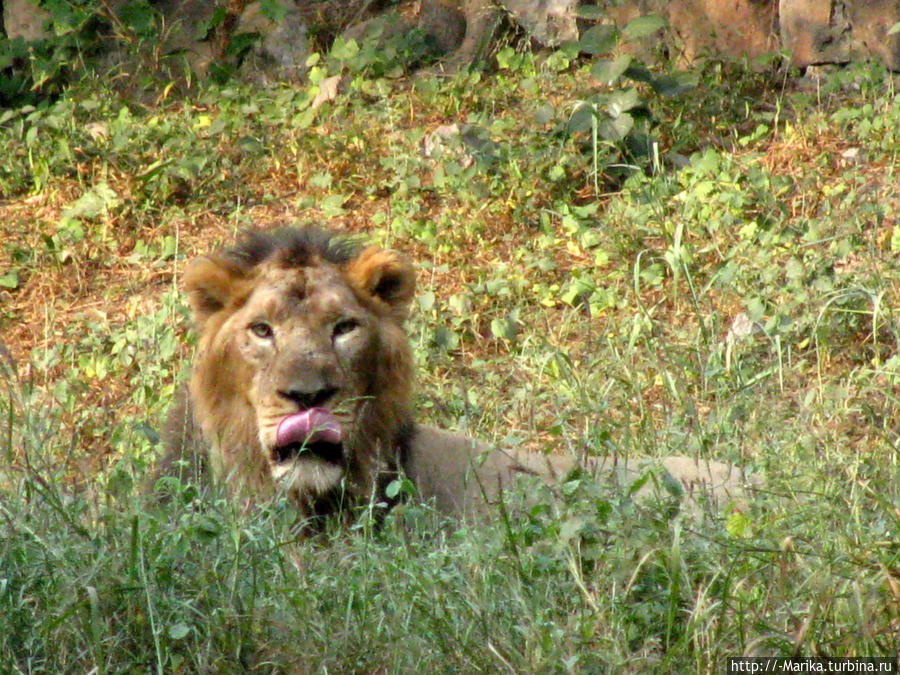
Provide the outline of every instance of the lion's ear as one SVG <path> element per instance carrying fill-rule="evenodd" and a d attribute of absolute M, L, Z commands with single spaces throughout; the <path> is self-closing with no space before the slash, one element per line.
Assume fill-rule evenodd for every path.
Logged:
<path fill-rule="evenodd" d="M 213 256 L 203 256 L 190 263 L 184 274 L 184 287 L 189 299 L 197 329 L 201 330 L 207 319 L 212 315 L 225 307 L 238 292 L 244 275 L 237 267 L 221 257 Z"/>
<path fill-rule="evenodd" d="M 383 306 L 396 320 L 401 321 L 406 318 L 407 310 L 415 292 L 416 281 L 414 268 L 403 256 L 394 251 L 368 247 L 346 265 L 346 273 L 351 282 L 357 289 Z"/>

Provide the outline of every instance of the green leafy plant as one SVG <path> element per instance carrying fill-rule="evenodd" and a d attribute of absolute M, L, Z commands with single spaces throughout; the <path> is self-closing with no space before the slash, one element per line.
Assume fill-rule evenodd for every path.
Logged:
<path fill-rule="evenodd" d="M 646 84 L 657 95 L 676 96 L 690 90 L 696 83 L 696 77 L 686 72 L 656 76 L 635 57 L 621 49 L 631 40 L 639 40 L 666 27 L 664 21 L 656 15 L 645 15 L 631 20 L 620 30 L 612 24 L 598 24 L 587 30 L 572 48 L 595 57 L 604 56 L 608 58 L 595 58 L 589 68 L 590 76 L 605 88 L 576 103 L 566 124 L 566 132 L 571 135 L 588 134 L 594 191 L 599 196 L 601 172 L 628 169 L 628 163 L 637 163 L 638 168 L 649 164 L 654 158 L 654 143 L 649 134 L 652 117 L 646 101 L 636 86 L 624 86 L 625 80 L 631 80 L 635 85 Z M 580 10 L 582 15 L 593 16 L 592 7 L 586 6 Z"/>
<path fill-rule="evenodd" d="M 541 55 L 514 43 L 497 52 L 497 68 L 408 80 L 359 52 L 313 58 L 322 76 L 341 75 L 356 86 L 312 110 L 307 88 L 204 84 L 187 96 L 163 82 L 139 101 L 124 81 L 80 73 L 53 99 L 0 112 L 0 601 L 1 672 L 432 672 L 715 672 L 733 654 L 892 654 L 896 650 L 899 482 L 896 473 L 900 328 L 897 317 L 896 96 L 882 66 L 857 64 L 825 75 L 816 92 L 794 85 L 790 73 L 706 61 L 689 99 L 657 93 L 632 59 L 609 88 L 589 73 L 611 78 L 625 62 L 626 31 L 601 30 L 589 61 L 568 49 Z M 566 453 L 586 463 L 676 454 L 734 462 L 762 480 L 747 504 L 696 502 L 696 512 L 673 509 L 678 486 L 662 484 L 658 504 L 633 498 L 640 486 L 664 478 L 651 471 L 618 484 L 581 472 L 507 494 L 486 523 L 446 523 L 426 505 L 407 500 L 375 527 L 366 508 L 311 542 L 295 542 L 291 508 L 277 500 L 246 511 L 189 472 L 153 481 L 167 412 L 184 380 L 194 343 L 180 285 L 186 260 L 232 240 L 244 228 L 299 221 L 332 227 L 405 252 L 417 265 L 419 290 L 407 325 L 418 367 L 417 419 L 466 432 L 507 449 Z M 611 95 L 633 88 L 654 119 L 638 117 L 625 138 L 605 143 L 599 134 Z M 648 165 L 627 154 L 628 137 L 643 130 L 659 147 Z M 425 153 L 424 144 L 437 128 L 455 125 L 461 136 L 443 152 Z M 573 105 L 602 93 L 582 132 L 567 133 Z M 638 167 L 604 184 L 611 163 Z M 598 171 L 593 171 L 591 125 L 597 126 Z M 398 497 L 412 491 L 403 477 L 390 488 Z M 645 19 L 628 35 L 659 25 Z"/>

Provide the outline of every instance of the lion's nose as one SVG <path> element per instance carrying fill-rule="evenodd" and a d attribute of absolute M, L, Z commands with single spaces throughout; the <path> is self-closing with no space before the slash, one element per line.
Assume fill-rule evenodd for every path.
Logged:
<path fill-rule="evenodd" d="M 326 387 L 310 391 L 299 388 L 282 389 L 278 391 L 279 395 L 288 400 L 293 402 L 302 410 L 318 407 L 324 404 L 336 394 L 338 388 Z"/>

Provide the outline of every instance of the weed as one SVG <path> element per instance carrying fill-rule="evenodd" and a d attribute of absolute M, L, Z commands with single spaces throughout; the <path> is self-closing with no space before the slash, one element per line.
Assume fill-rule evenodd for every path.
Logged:
<path fill-rule="evenodd" d="M 376 53 L 344 44 L 312 65 L 321 77 L 343 73 L 355 84 L 313 111 L 311 92 L 288 87 L 256 91 L 229 83 L 139 106 L 89 74 L 39 106 L 10 108 L 1 120 L 0 328 L 14 362 L 0 354 L 0 670 L 15 672 L 233 672 L 610 671 L 715 672 L 734 655 L 890 655 L 896 652 L 898 566 L 898 297 L 895 96 L 884 70 L 868 66 L 835 73 L 812 95 L 780 71 L 751 74 L 712 62 L 696 73 L 690 101 L 662 95 L 678 83 L 635 68 L 596 30 L 597 55 L 584 62 L 564 48 L 542 60 L 523 50 L 500 50 L 497 71 L 409 81 L 387 70 Z M 489 438 L 506 447 L 608 457 L 683 455 L 734 461 L 764 477 L 762 490 L 747 508 L 695 517 L 629 498 L 644 480 L 613 486 L 576 473 L 553 489 L 535 485 L 510 496 L 488 527 L 452 525 L 414 501 L 398 506 L 378 531 L 363 512 L 351 526 L 296 545 L 289 509 L 278 502 L 248 514 L 186 476 L 169 481 L 170 502 L 152 503 L 138 492 L 159 449 L 159 431 L 189 359 L 188 314 L 176 290 L 185 259 L 230 240 L 242 227 L 287 221 L 327 224 L 405 251 L 419 263 L 419 295 L 408 327 L 420 372 L 419 417 Z M 628 89 L 598 89 L 592 70 L 651 101 L 655 159 L 637 161 L 626 145 L 604 143 L 601 127 L 641 109 Z M 453 124 L 471 132 L 445 154 L 425 156 L 422 143 L 436 127 Z M 600 93 L 582 131 L 568 130 L 573 104 Z M 606 181 L 607 161 L 642 167 Z"/>

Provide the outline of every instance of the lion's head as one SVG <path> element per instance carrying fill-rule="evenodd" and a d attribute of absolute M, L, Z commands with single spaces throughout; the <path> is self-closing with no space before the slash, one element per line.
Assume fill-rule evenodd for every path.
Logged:
<path fill-rule="evenodd" d="M 334 508 L 335 499 L 367 499 L 395 474 L 411 424 L 412 358 L 402 324 L 415 288 L 415 273 L 410 264 L 394 251 L 360 247 L 315 228 L 250 233 L 234 248 L 196 260 L 186 269 L 185 283 L 200 339 L 190 383 L 190 400 L 194 418 L 208 446 L 214 473 L 253 495 L 268 495 L 278 488 L 286 490 L 307 516 Z"/>

